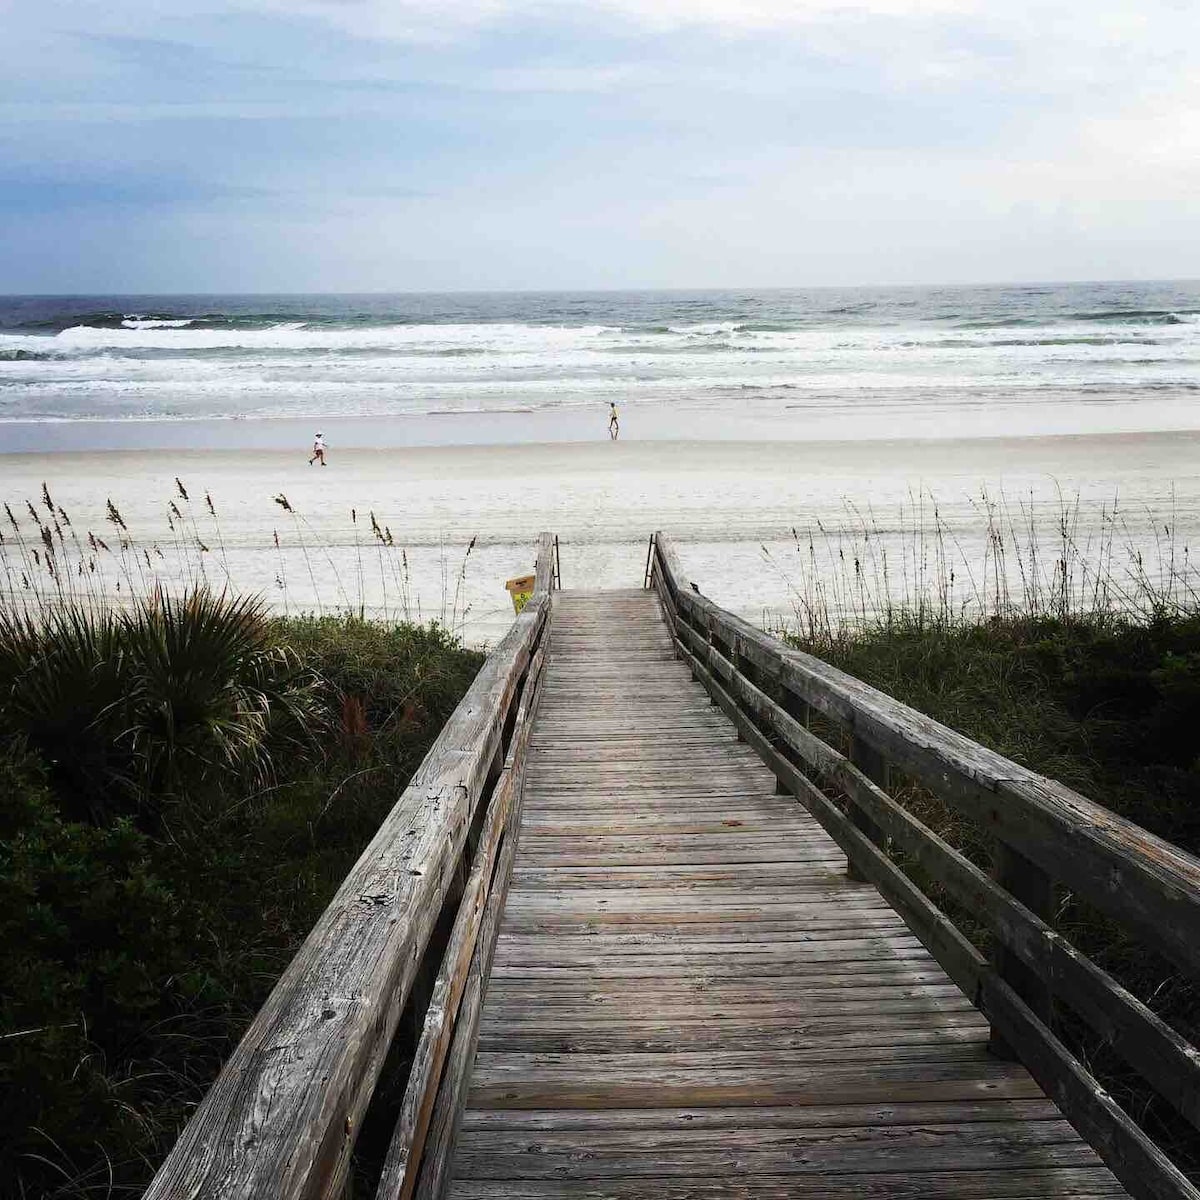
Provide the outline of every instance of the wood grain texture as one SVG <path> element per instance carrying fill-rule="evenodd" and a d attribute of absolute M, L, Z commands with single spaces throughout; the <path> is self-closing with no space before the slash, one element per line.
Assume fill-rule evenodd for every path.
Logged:
<path fill-rule="evenodd" d="M 459 908 L 426 1011 L 424 1027 L 412 1061 L 401 1108 L 376 1189 L 377 1200 L 409 1200 L 416 1188 L 426 1139 L 445 1062 L 458 1027 L 458 1016 L 472 963 L 476 958 L 477 940 L 490 904 L 495 912 L 502 906 L 492 890 L 500 847 L 511 833 L 510 820 L 518 812 L 528 745 L 545 656 L 544 644 L 532 658 L 524 681 L 508 753 L 501 775 L 494 787 Z M 488 925 L 489 949 L 497 923 L 493 920 Z M 478 1006 L 468 1006 L 472 1015 Z"/>
<path fill-rule="evenodd" d="M 950 1171 L 801 1176 L 748 1175 L 742 1178 L 724 1178 L 717 1184 L 706 1176 L 688 1178 L 672 1175 L 561 1181 L 533 1180 L 461 1181 L 453 1189 L 454 1200 L 690 1200 L 710 1200 L 717 1195 L 724 1200 L 1087 1200 L 1126 1195 L 1104 1169 L 1043 1166 L 1035 1169 L 1000 1172 Z"/>
<path fill-rule="evenodd" d="M 548 619 L 550 603 L 546 568 L 539 562 L 539 589 L 480 671 L 394 807 L 283 974 L 145 1193 L 152 1200 L 285 1198 L 311 1200 L 340 1194 L 361 1123 L 444 901 L 462 866 L 469 830 L 496 781 L 493 768 L 505 743 L 507 726 Z"/>
<path fill-rule="evenodd" d="M 1187 1119 L 1200 1128 L 1200 1055 L 1187 1041 L 1058 934 L 1012 890 L 1002 887 L 889 797 L 851 761 L 815 737 L 685 625 L 678 626 L 681 636 L 732 695 L 807 766 L 841 790 L 855 811 L 859 811 L 943 886 L 959 903 L 989 926 L 1002 946 L 1061 1001 L 1066 1001 L 1136 1070 Z"/>
<path fill-rule="evenodd" d="M 1200 1190 L 1186 1179 L 1138 1125 L 1108 1097 L 1099 1083 L 1040 1018 L 1053 1007 L 1052 985 L 1183 1113 L 1194 1122 L 1198 1053 L 1100 970 L 1056 937 L 1046 920 L 1053 906 L 1053 882 L 1108 872 L 1108 886 L 1129 878 L 1133 897 L 1098 902 L 1142 936 L 1148 910 L 1169 921 L 1171 912 L 1194 911 L 1200 895 L 1184 853 L 1162 855 L 1127 821 L 1116 841 L 1105 839 L 1105 811 L 1082 797 L 1065 816 L 1061 806 L 1012 803 L 1006 786 L 999 786 L 1001 811 L 974 808 L 979 784 L 938 753 L 971 744 L 946 729 L 933 740 L 938 770 L 914 773 L 942 797 L 983 823 L 996 839 L 1000 869 L 992 881 L 886 796 L 888 758 L 908 767 L 930 748 L 909 729 L 911 712 L 882 696 L 876 710 L 894 706 L 880 738 L 874 735 L 870 706 L 838 709 L 845 697 L 810 679 L 808 691 L 796 684 L 792 651 L 754 630 L 709 602 L 701 603 L 659 538 L 660 559 L 655 581 L 662 596 L 680 607 L 671 626 L 678 655 L 776 776 L 777 790 L 793 794 L 847 852 L 853 877 L 872 880 L 947 972 L 993 1018 L 989 1050 L 1025 1063 L 1126 1186 L 1139 1198 L 1200 1200 Z M 891 836 L 971 911 L 977 911 L 998 935 L 1000 951 L 992 965 L 890 857 Z M 764 689 L 818 706 L 850 732 L 850 761 L 819 741 Z M 804 773 L 807 769 L 844 792 L 849 815 Z M 1160 950 L 1173 938 L 1180 958 L 1179 930 L 1148 938 Z M 1059 787 L 1009 763 L 1024 782 Z M 1083 849 L 1068 851 L 1073 828 Z M 981 762 L 990 752 L 976 746 Z M 1047 972 L 1047 959 L 1060 968 Z"/>
<path fill-rule="evenodd" d="M 671 614 L 652 593 L 556 594 L 542 699 L 530 742 L 519 842 L 485 996 L 448 1193 L 457 1200 L 550 1197 L 926 1197 L 1116 1196 L 1125 1193 L 1022 1067 L 987 1055 L 988 1024 L 873 885 L 846 878 L 846 855 L 794 798 L 775 794 L 775 774 L 693 679 L 668 631 Z"/>

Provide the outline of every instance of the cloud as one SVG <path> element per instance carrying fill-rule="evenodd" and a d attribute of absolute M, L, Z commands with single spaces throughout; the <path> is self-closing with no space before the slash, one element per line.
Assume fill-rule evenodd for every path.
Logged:
<path fill-rule="evenodd" d="M 244 7 L 259 10 L 296 13 L 319 18 L 365 36 L 385 36 L 425 40 L 512 21 L 548 24 L 595 23 L 616 18 L 648 30 L 707 28 L 730 33 L 796 29 L 832 17 L 860 18 L 876 16 L 927 18 L 944 13 L 971 13 L 987 0 L 578 0 L 576 4 L 559 0 L 241 0 Z"/>
<path fill-rule="evenodd" d="M 1175 0 L 983 0 L 207 0 L 167 7 L 156 0 L 76 0 L 52 10 L 41 0 L 10 0 L 0 47 L 0 155 L 11 204 L 7 242 L 53 246 L 63 272 L 76 262 L 94 283 L 110 265 L 97 230 L 136 229 L 143 252 L 122 271 L 152 270 L 154 287 L 540 286 L 815 282 L 1104 274 L 1106 262 L 1133 274 L 1200 270 L 1183 232 L 1200 196 L 1200 4 Z M 37 256 L 24 255 L 25 281 L 36 288 Z M 220 256 L 189 250 L 189 239 L 222 246 Z M 0 243 L 0 280 L 11 287 L 10 259 Z"/>
<path fill-rule="evenodd" d="M 599 7 L 649 28 L 711 27 L 731 33 L 790 30 L 838 17 L 856 20 L 873 17 L 908 17 L 924 20 L 946 13 L 962 14 L 975 10 L 983 0 L 598 0 Z"/>

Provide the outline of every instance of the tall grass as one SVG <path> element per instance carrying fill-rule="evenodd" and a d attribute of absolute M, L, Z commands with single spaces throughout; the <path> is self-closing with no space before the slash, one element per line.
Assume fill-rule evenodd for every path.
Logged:
<path fill-rule="evenodd" d="M 1148 510 L 1129 512 L 1117 501 L 1087 505 L 1078 493 L 1044 501 L 984 491 L 971 499 L 971 519 L 947 520 L 936 497 L 925 491 L 913 493 L 895 510 L 881 511 L 844 501 L 844 518 L 835 524 L 821 522 L 792 528 L 794 554 L 778 555 L 762 547 L 764 559 L 783 581 L 793 611 L 777 623 L 819 650 L 872 629 L 945 629 L 1014 618 L 1154 621 L 1200 608 L 1200 571 L 1187 543 L 1180 538 L 1174 509 L 1163 517 Z"/>
<path fill-rule="evenodd" d="M 275 576 L 266 597 L 241 594 L 229 530 L 215 499 L 177 479 L 163 502 L 161 529 L 128 519 L 113 497 L 91 528 L 55 502 L 49 488 L 0 515 L 0 1179 L 0 1197 L 137 1195 L 356 856 L 392 805 L 476 671 L 482 656 L 460 645 L 470 607 L 466 584 L 475 544 L 436 547 L 436 585 L 423 597 L 414 582 L 409 551 L 376 513 L 349 509 L 343 535 L 324 513 L 312 521 L 282 493 L 265 502 L 262 525 L 270 535 L 252 569 Z"/>
<path fill-rule="evenodd" d="M 161 529 L 133 531 L 115 499 L 106 500 L 103 523 L 81 530 L 69 512 L 55 502 L 47 485 L 20 504 L 5 503 L 0 521 L 0 605 L 33 613 L 49 608 L 101 610 L 156 594 L 175 594 L 202 587 L 246 593 L 255 589 L 248 580 L 236 578 L 220 510 L 210 491 L 196 502 L 184 481 L 176 477 L 171 494 L 163 499 Z M 264 562 L 273 564 L 264 601 L 273 612 L 349 615 L 418 624 L 433 619 L 455 636 L 461 638 L 471 611 L 465 584 L 476 539 L 471 537 L 455 562 L 453 549 L 442 542 L 437 549 L 438 593 L 423 599 L 413 582 L 410 551 L 373 511 L 347 510 L 342 531 L 331 530 L 325 512 L 317 525 L 281 491 L 264 504 L 262 530 L 271 534 L 256 565 L 261 582 Z"/>

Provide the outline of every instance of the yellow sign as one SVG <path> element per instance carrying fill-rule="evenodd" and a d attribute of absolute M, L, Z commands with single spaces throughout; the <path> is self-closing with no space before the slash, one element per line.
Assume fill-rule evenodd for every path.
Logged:
<path fill-rule="evenodd" d="M 529 574 L 507 580 L 505 586 L 511 595 L 515 612 L 519 615 L 532 595 L 536 584 L 536 574 Z"/>

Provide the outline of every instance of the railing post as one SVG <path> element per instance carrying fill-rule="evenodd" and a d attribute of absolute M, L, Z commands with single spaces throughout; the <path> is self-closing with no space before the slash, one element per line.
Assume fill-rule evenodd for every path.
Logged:
<path fill-rule="evenodd" d="M 714 646 L 716 640 L 711 622 L 706 622 L 704 632 L 706 645 L 710 648 Z M 710 707 L 715 707 L 717 702 L 715 697 L 711 691 L 707 693 Z"/>
<path fill-rule="evenodd" d="M 884 756 L 861 737 L 852 734 L 849 759 L 865 775 L 885 791 L 889 790 L 890 778 L 889 764 Z M 882 830 L 856 806 L 852 804 L 849 815 L 852 823 L 876 844 L 883 844 L 884 838 Z M 852 857 L 848 857 L 848 877 L 853 880 L 863 881 L 867 878 L 857 869 Z"/>
<path fill-rule="evenodd" d="M 785 686 L 781 680 L 773 690 L 773 697 L 784 711 L 799 723 L 807 728 L 810 721 L 810 707 L 808 703 Z M 777 778 L 774 792 L 779 795 L 790 794 L 790 790 Z"/>
<path fill-rule="evenodd" d="M 731 664 L 735 673 L 743 674 L 743 666 L 736 636 L 728 641 L 726 658 Z M 740 726 L 735 723 L 735 734 L 737 742 L 745 742 L 745 737 Z M 736 700 L 737 693 L 736 686 L 731 682 L 729 690 Z"/>
<path fill-rule="evenodd" d="M 1003 842 L 998 840 L 994 856 L 993 876 L 998 884 L 1004 888 L 1017 900 L 1048 924 L 1054 924 L 1054 885 L 1050 876 L 1027 858 Z M 1004 945 L 997 945 L 992 955 L 993 963 L 999 976 L 1012 986 L 1039 1019 L 1049 1025 L 1053 1014 L 1053 994 L 1049 983 Z M 1008 1060 L 1019 1058 L 1012 1045 L 992 1026 L 988 1049 L 998 1057 Z"/>

